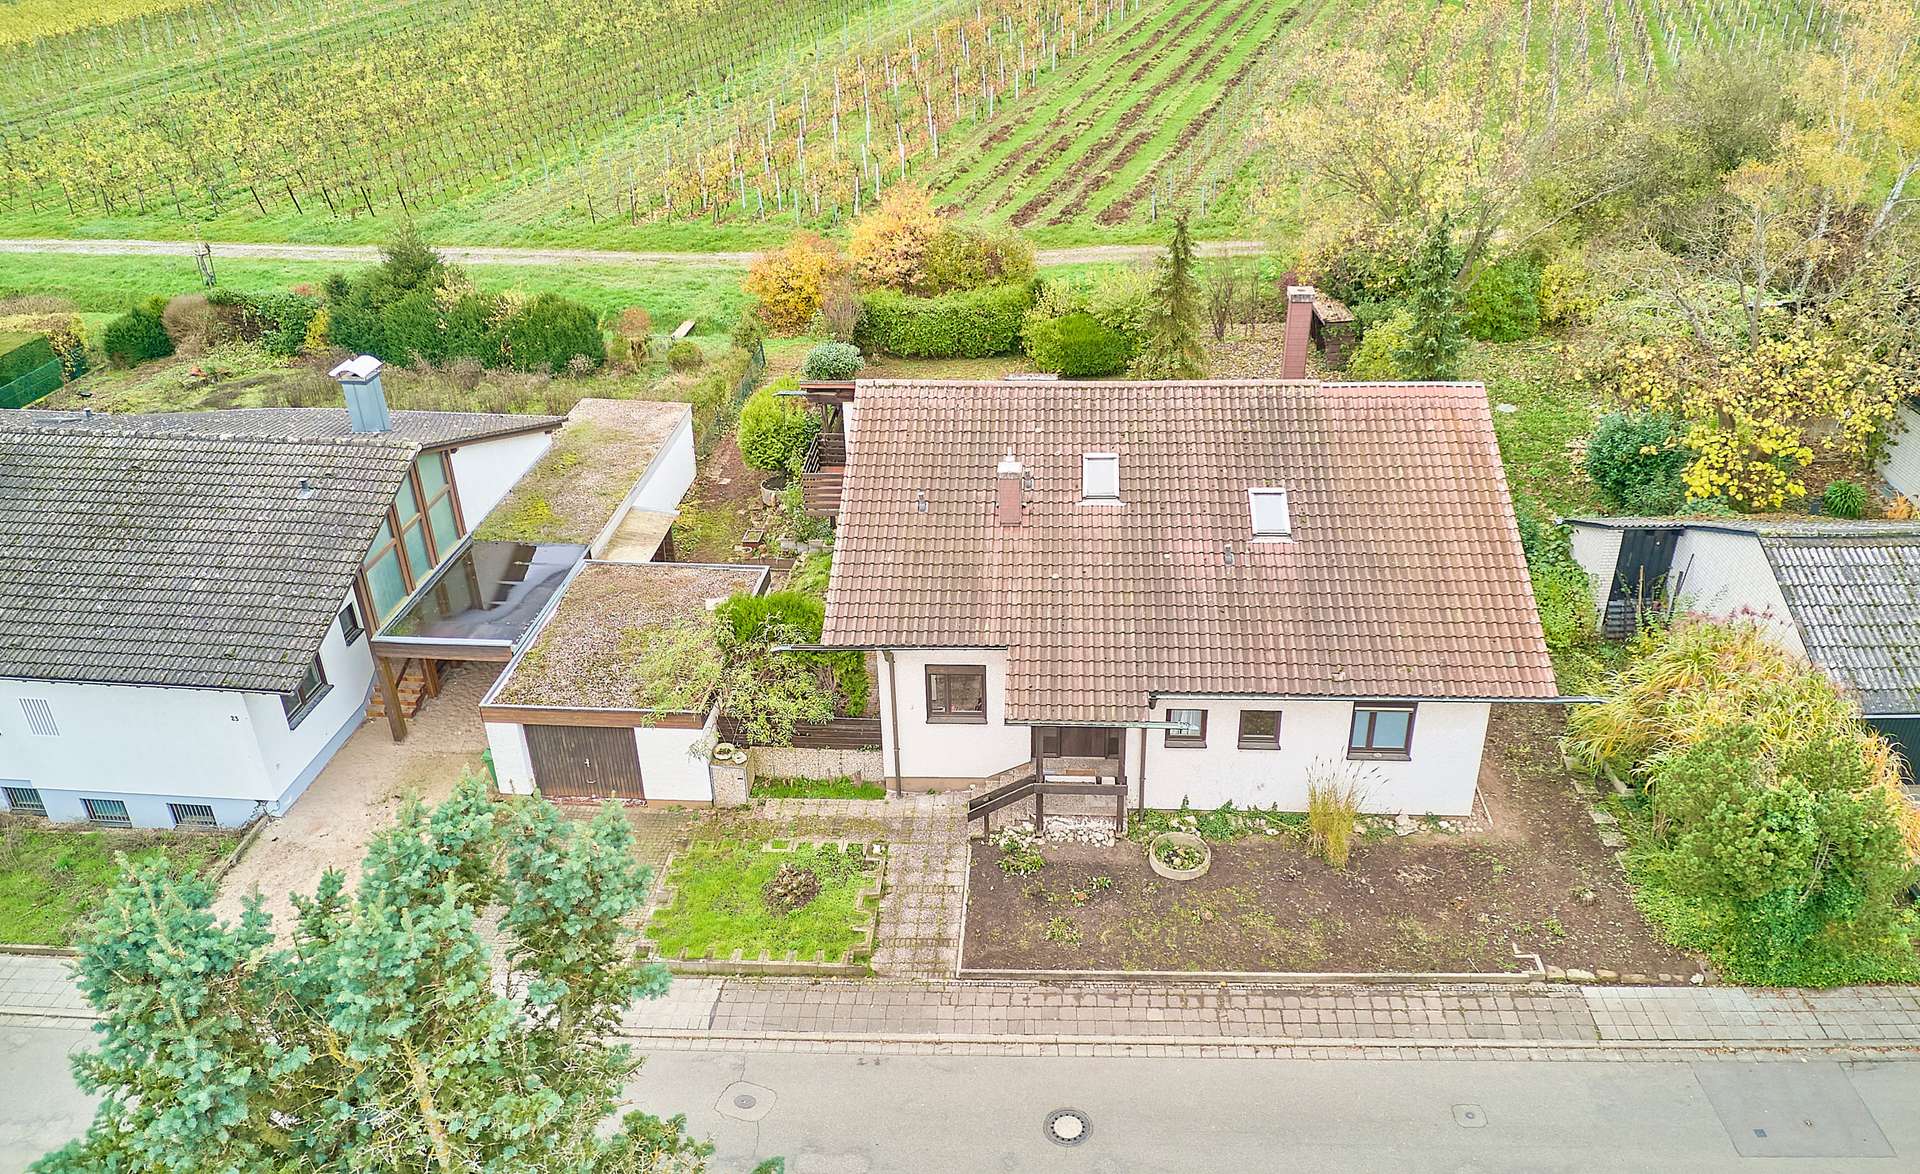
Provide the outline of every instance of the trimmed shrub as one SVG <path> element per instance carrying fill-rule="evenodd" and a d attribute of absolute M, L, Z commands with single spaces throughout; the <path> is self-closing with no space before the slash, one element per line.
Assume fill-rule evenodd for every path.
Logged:
<path fill-rule="evenodd" d="M 553 293 L 541 293 L 532 298 L 506 320 L 500 331 L 501 353 L 507 364 L 520 371 L 565 371 L 575 356 L 584 356 L 596 368 L 605 361 L 605 345 L 597 317 L 588 307 Z"/>
<path fill-rule="evenodd" d="M 1482 341 L 1509 342 L 1530 338 L 1539 332 L 1542 316 L 1540 300 L 1541 272 L 1533 260 L 1524 256 L 1511 256 L 1481 271 L 1466 292 L 1463 305 L 1463 323 L 1468 336 Z"/>
<path fill-rule="evenodd" d="M 917 298 L 884 289 L 862 295 L 856 342 L 865 353 L 878 352 L 913 358 L 976 358 L 1017 352 L 1023 317 L 1032 300 L 1029 285 L 1006 285 L 985 289 L 952 293 L 930 298 Z"/>
<path fill-rule="evenodd" d="M 781 470 L 796 471 L 820 426 L 820 420 L 802 401 L 777 395 L 774 386 L 760 388 L 747 399 L 740 413 L 737 442 L 743 460 L 749 467 L 766 472 Z"/>
<path fill-rule="evenodd" d="M 804 362 L 802 372 L 804 377 L 811 380 L 839 381 L 853 378 L 864 366 L 865 362 L 857 347 L 847 343 L 831 342 L 814 347 L 808 354 Z"/>
<path fill-rule="evenodd" d="M 1594 436 L 1588 443 L 1584 464 L 1587 473 L 1615 507 L 1631 514 L 1667 515 L 1679 510 L 1687 498 L 1683 475 L 1692 454 L 1681 445 L 1676 423 L 1670 416 L 1651 412 L 1632 413 L 1614 412 L 1602 418 Z"/>
<path fill-rule="evenodd" d="M 1540 272 L 1538 301 L 1541 323 L 1550 326 L 1570 326 L 1589 320 L 1598 307 L 1600 299 L 1593 276 L 1584 262 L 1577 257 L 1566 257 L 1549 262 Z"/>
<path fill-rule="evenodd" d="M 113 363 L 122 366 L 130 366 L 148 360 L 174 354 L 174 344 L 168 336 L 159 313 L 149 309 L 141 308 L 132 310 L 109 323 L 104 332 L 102 341 L 103 349 Z"/>
<path fill-rule="evenodd" d="M 651 316 L 644 307 L 635 306 L 624 309 L 617 317 L 613 326 L 614 333 L 620 339 L 625 357 L 636 366 L 646 361 L 650 354 L 652 327 Z"/>
<path fill-rule="evenodd" d="M 705 355 L 699 346 L 691 341 L 683 339 L 669 347 L 666 353 L 666 361 L 669 368 L 676 372 L 689 372 L 699 369 L 705 363 Z"/>
<path fill-rule="evenodd" d="M 1822 505 L 1825 512 L 1835 518 L 1854 519 L 1862 517 L 1866 511 L 1869 499 L 1868 491 L 1857 483 L 1846 480 L 1835 480 L 1826 487 L 1822 496 Z"/>
<path fill-rule="evenodd" d="M 1356 380 L 1393 380 L 1401 377 L 1394 355 L 1406 347 L 1413 324 L 1411 314 L 1403 310 L 1396 309 L 1366 328 L 1360 344 L 1349 358 L 1346 374 Z"/>
<path fill-rule="evenodd" d="M 1031 244 L 1011 229 L 985 230 L 963 225 L 944 225 L 928 244 L 924 259 L 923 292 L 932 294 L 1015 283 L 1030 283 L 1035 275 L 1034 251 Z"/>
<path fill-rule="evenodd" d="M 1125 369 L 1134 349 L 1126 336 L 1103 325 L 1089 313 L 1077 311 L 1057 318 L 1028 321 L 1023 334 L 1027 354 L 1039 369 L 1074 378 L 1090 378 L 1115 374 Z"/>
<path fill-rule="evenodd" d="M 169 300 L 161 315 L 163 326 L 176 348 L 201 348 L 211 344 L 218 319 L 205 294 L 191 293 L 174 296 Z"/>

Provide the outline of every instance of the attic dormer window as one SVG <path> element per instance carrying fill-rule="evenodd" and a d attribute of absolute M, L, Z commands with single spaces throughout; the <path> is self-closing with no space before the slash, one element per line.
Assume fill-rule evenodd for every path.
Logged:
<path fill-rule="evenodd" d="M 1118 455 L 1110 453 L 1088 453 L 1083 455 L 1082 474 L 1082 501 L 1088 503 L 1119 504 L 1120 498 L 1118 464 Z"/>
<path fill-rule="evenodd" d="M 1257 487 L 1250 489 L 1250 508 L 1253 539 L 1259 540 L 1286 541 L 1291 538 L 1291 523 L 1287 491 L 1277 487 Z"/>

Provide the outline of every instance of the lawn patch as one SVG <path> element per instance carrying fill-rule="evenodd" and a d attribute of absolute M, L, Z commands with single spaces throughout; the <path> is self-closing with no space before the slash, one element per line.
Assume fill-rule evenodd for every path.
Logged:
<path fill-rule="evenodd" d="M 714 962 L 734 970 L 776 966 L 781 963 L 864 967 L 872 952 L 877 905 L 883 877 L 884 844 L 771 842 L 764 844 L 728 841 L 695 843 L 669 863 L 664 882 L 667 898 L 650 919 L 648 936 L 660 957 L 671 962 Z M 817 875 L 820 885 L 816 896 L 788 912 L 766 894 L 784 864 Z"/>
<path fill-rule="evenodd" d="M 179 877 L 204 872 L 230 852 L 241 836 L 239 831 L 175 832 L 111 832 L 99 829 L 58 827 L 12 819 L 0 821 L 0 942 L 54 946 L 70 945 L 82 921 L 97 909 L 120 876 L 115 854 L 124 853 L 132 861 L 165 858 Z"/>
<path fill-rule="evenodd" d="M 886 798 L 886 788 L 881 784 L 842 775 L 832 779 L 786 778 L 756 778 L 752 785 L 752 797 L 765 799 L 806 798 L 862 800 L 880 800 Z"/>

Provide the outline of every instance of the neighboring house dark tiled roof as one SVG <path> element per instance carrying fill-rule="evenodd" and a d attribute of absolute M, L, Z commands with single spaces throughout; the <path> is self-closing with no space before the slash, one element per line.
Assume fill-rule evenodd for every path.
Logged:
<path fill-rule="evenodd" d="M 49 428 L 0 426 L 0 648 L 0 677 L 284 692 L 296 687 L 340 608 L 377 529 L 420 448 L 398 439 L 310 440 L 133 433 L 112 429 Z"/>
<path fill-rule="evenodd" d="M 1483 390 L 1479 384 L 1353 385 L 1265 382 L 1151 383 L 872 383 L 859 384 L 823 642 L 838 645 L 1008 648 L 1008 716 L 1015 720 L 1136 721 L 1149 716 L 1149 694 L 1497 699 L 1557 696 Z M 1249 488 L 1287 489 L 1293 542 L 1250 542 Z M 1009 450 L 1034 478 L 1022 526 L 995 523 L 996 466 Z M 1118 453 L 1121 506 L 1080 502 L 1082 454 Z"/>
<path fill-rule="evenodd" d="M 210 435 L 253 436 L 312 440 L 359 437 L 351 429 L 345 407 L 222 409 L 194 412 L 91 414 L 30 409 L 0 412 L 0 427 L 34 426 L 148 433 L 192 432 Z M 564 417 L 477 412 L 398 410 L 391 412 L 392 430 L 376 435 L 390 439 L 414 442 L 427 449 L 462 444 L 525 432 L 556 429 Z"/>
<path fill-rule="evenodd" d="M 1832 524 L 1826 526 L 1770 527 L 1759 530 L 1759 538 L 1810 660 L 1858 693 L 1864 714 L 1920 714 L 1920 526 Z"/>

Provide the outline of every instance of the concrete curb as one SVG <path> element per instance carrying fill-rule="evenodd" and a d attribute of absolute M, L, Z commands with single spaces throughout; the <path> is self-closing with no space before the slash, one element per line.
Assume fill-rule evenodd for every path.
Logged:
<path fill-rule="evenodd" d="M 1481 985 L 1524 985 L 1544 982 L 1545 973 L 1533 971 L 1511 972 L 1241 972 L 972 969 L 962 967 L 956 977 L 962 981 L 1020 981 L 1044 984 L 1052 982 L 1131 982 L 1255 986 L 1470 984 Z"/>
<path fill-rule="evenodd" d="M 78 958 L 78 951 L 68 947 L 23 943 L 0 943 L 0 955 L 12 955 L 44 957 Z"/>
<path fill-rule="evenodd" d="M 689 1029 L 622 1029 L 615 1032 L 613 1038 L 640 1043 L 662 1041 L 932 1046 L 977 1046 L 998 1048 L 1099 1046 L 1124 1047 L 1451 1050 L 1568 1050 L 1602 1052 L 1629 1050 L 1799 1051 L 1845 1049 L 1911 1053 L 1920 1060 L 1920 1041 L 1882 1038 L 1760 1039 L 1679 1038 L 1671 1039 L 1606 1039 L 1597 1037 L 1515 1038 L 1304 1036 L 1218 1036 L 1054 1034 L 1038 1035 L 780 1031 L 748 1032 Z"/>

